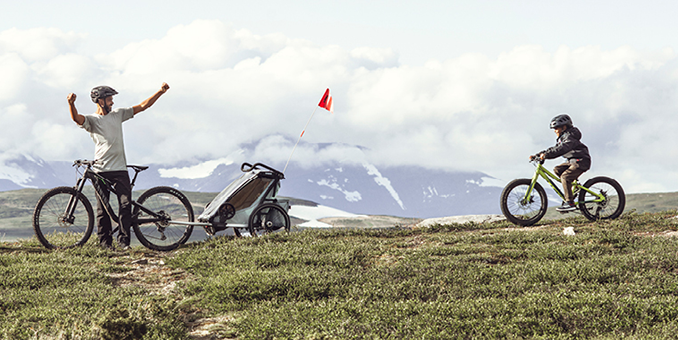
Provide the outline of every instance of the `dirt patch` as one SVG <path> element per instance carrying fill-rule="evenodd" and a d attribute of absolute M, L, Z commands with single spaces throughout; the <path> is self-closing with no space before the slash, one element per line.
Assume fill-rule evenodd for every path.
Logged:
<path fill-rule="evenodd" d="M 430 218 L 422 221 L 417 224 L 417 227 L 427 227 L 435 225 L 446 225 L 454 223 L 458 223 L 461 224 L 470 222 L 479 223 L 488 223 L 505 220 L 505 217 L 500 215 L 465 215 L 463 216 L 455 216 L 435 218 Z"/>
<path fill-rule="evenodd" d="M 113 273 L 108 275 L 112 280 L 114 285 L 122 287 L 131 286 L 141 287 L 148 290 L 151 294 L 168 295 L 173 293 L 177 282 L 184 279 L 189 275 L 181 269 L 173 269 L 166 266 L 163 257 L 165 256 L 155 257 L 151 257 L 133 258 L 129 255 L 121 256 L 118 264 L 130 269 L 123 273 Z"/>
<path fill-rule="evenodd" d="M 405 218 L 392 216 L 378 215 L 372 215 L 368 216 L 344 217 L 331 217 L 318 219 L 319 221 L 330 225 L 333 227 L 344 228 L 384 228 L 400 226 L 405 227 L 411 227 L 422 221 L 422 219 L 416 218 Z"/>
<path fill-rule="evenodd" d="M 112 273 L 108 275 L 112 280 L 114 286 L 121 287 L 139 287 L 147 290 L 149 294 L 164 295 L 172 295 L 179 298 L 176 289 L 177 284 L 188 278 L 190 274 L 180 269 L 174 269 L 165 265 L 164 259 L 169 255 L 165 253 L 145 254 L 140 258 L 135 253 L 119 256 L 117 264 L 130 269 L 123 273 Z M 230 317 L 217 317 L 213 318 L 203 318 L 192 321 L 184 321 L 189 331 L 189 338 L 198 340 L 231 339 L 232 330 L 228 324 L 234 319 Z"/>
<path fill-rule="evenodd" d="M 189 338 L 196 340 L 230 339 L 236 339 L 232 336 L 233 331 L 229 324 L 234 319 L 231 317 L 217 317 L 215 318 L 203 318 L 186 324 L 189 329 Z"/>

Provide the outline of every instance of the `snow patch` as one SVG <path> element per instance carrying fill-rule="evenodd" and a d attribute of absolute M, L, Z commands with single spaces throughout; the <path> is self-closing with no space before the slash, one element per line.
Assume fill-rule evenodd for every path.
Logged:
<path fill-rule="evenodd" d="M 332 189 L 339 191 L 344 194 L 346 200 L 350 202 L 357 202 L 361 200 L 362 198 L 361 194 L 357 191 L 349 191 L 344 189 L 335 182 L 337 181 L 330 182 L 325 179 L 323 179 L 315 183 L 321 186 L 326 186 Z"/>
<path fill-rule="evenodd" d="M 502 180 L 492 177 L 482 177 L 479 186 L 484 187 L 498 187 L 503 188 L 507 183 L 506 181 Z"/>
<path fill-rule="evenodd" d="M 435 187 L 429 186 L 423 191 L 424 198 L 428 198 L 437 197 L 447 198 L 455 196 L 455 194 L 440 194 Z"/>
<path fill-rule="evenodd" d="M 382 176 L 378 170 L 375 166 L 368 163 L 363 163 L 364 168 L 367 170 L 367 174 L 370 175 L 375 176 L 374 180 L 377 184 L 386 188 L 396 202 L 398 203 L 402 210 L 406 210 L 404 205 L 398 194 L 391 184 L 390 180 L 387 178 Z"/>
<path fill-rule="evenodd" d="M 35 177 L 31 174 L 22 169 L 16 164 L 12 164 L 12 161 L 8 162 L 4 161 L 0 162 L 0 179 L 6 179 L 11 181 L 21 186 L 26 187 L 35 188 L 35 186 L 29 186 L 25 184 L 28 183 Z"/>
<path fill-rule="evenodd" d="M 366 217 L 366 215 L 360 215 L 347 212 L 337 209 L 321 205 L 313 207 L 312 206 L 292 205 L 288 212 L 289 216 L 308 221 L 298 225 L 302 227 L 315 228 L 331 228 L 333 225 L 318 221 L 318 219 L 328 217 Z"/>
<path fill-rule="evenodd" d="M 470 180 L 466 180 L 466 183 L 473 184 L 474 184 L 480 187 L 498 187 L 503 188 L 506 184 L 506 182 L 502 180 L 496 178 L 485 176 L 480 178 L 480 180 L 476 180 L 472 179 Z"/>
<path fill-rule="evenodd" d="M 333 226 L 329 224 L 315 220 L 311 220 L 306 222 L 305 222 L 298 225 L 299 227 L 314 228 L 332 228 Z"/>
<path fill-rule="evenodd" d="M 212 174 L 217 167 L 222 164 L 229 165 L 234 163 L 234 161 L 227 157 L 215 160 L 207 161 L 193 166 L 178 168 L 158 169 L 161 178 L 195 179 L 207 177 Z"/>

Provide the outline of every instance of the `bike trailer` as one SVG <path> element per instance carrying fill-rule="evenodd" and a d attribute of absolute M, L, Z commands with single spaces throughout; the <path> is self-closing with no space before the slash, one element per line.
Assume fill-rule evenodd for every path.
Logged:
<path fill-rule="evenodd" d="M 280 180 L 284 178 L 284 174 L 270 167 L 260 163 L 253 164 L 243 163 L 240 169 L 245 173 L 230 184 L 208 204 L 202 214 L 198 217 L 198 221 L 212 224 L 213 225 L 222 225 L 228 221 L 228 225 L 247 225 L 251 214 L 260 205 L 266 203 L 273 203 L 282 207 L 285 211 L 289 211 L 289 200 L 276 198 L 280 185 Z"/>

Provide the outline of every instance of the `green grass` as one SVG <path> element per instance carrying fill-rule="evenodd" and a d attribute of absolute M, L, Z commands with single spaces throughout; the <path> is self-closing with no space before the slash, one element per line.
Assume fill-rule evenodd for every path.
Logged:
<path fill-rule="evenodd" d="M 502 223 L 486 226 L 473 224 L 442 226 L 424 230 L 354 230 L 311 232 L 254 239 L 219 239 L 199 245 L 174 257 L 170 263 L 194 274 L 195 278 L 184 287 L 184 294 L 209 315 L 230 315 L 235 318 L 231 325 L 239 339 L 310 338 L 364 339 L 369 338 L 419 338 L 423 339 L 466 338 L 674 338 L 678 326 L 678 243 L 674 238 L 645 236 L 635 234 L 675 230 L 674 212 L 664 214 L 630 214 L 622 220 L 592 224 L 580 219 L 565 220 L 533 230 L 507 230 Z M 574 226 L 579 235 L 572 238 L 561 233 L 564 226 Z"/>
<path fill-rule="evenodd" d="M 148 294 L 144 289 L 136 287 L 115 287 L 112 280 L 107 274 L 128 271 L 118 262 L 120 255 L 91 246 L 62 251 L 46 251 L 35 239 L 18 243 L 0 245 L 0 311 L 0 338 L 5 339 L 142 339 L 180 339 L 185 337 L 185 328 L 181 322 L 175 298 Z"/>
<path fill-rule="evenodd" d="M 579 217 L 546 221 L 532 228 L 517 228 L 509 223 L 436 225 L 430 228 L 314 230 L 255 238 L 218 237 L 183 247 L 171 253 L 157 253 L 138 247 L 128 253 L 105 251 L 91 245 L 67 251 L 46 251 L 33 240 L 0 245 L 0 337 L 8 339 L 186 339 L 194 321 L 214 317 L 213 336 L 248 339 L 673 339 L 678 329 L 678 239 L 665 233 L 678 230 L 675 210 L 657 213 L 627 213 L 618 220 L 593 223 Z M 130 273 L 133 260 L 161 258 L 172 275 L 163 275 L 150 271 L 129 284 L 121 285 L 114 276 Z M 170 281 L 176 283 L 173 294 L 160 294 L 153 287 Z M 574 227 L 577 236 L 563 235 L 563 227 Z"/>

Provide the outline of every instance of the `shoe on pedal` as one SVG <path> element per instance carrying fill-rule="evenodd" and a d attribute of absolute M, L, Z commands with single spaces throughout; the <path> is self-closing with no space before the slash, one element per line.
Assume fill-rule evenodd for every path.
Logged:
<path fill-rule="evenodd" d="M 577 208 L 574 202 L 563 202 L 563 204 L 559 207 L 556 208 L 556 211 L 563 213 L 572 212 L 570 211 L 575 211 Z"/>

